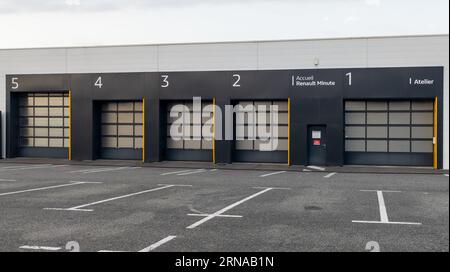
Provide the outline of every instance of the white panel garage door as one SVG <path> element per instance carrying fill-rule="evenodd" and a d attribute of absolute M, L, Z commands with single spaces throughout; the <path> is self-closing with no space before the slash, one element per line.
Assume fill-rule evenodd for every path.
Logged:
<path fill-rule="evenodd" d="M 27 93 L 19 96 L 19 154 L 23 156 L 54 157 L 67 157 L 69 142 L 69 98 L 68 93 Z"/>
<path fill-rule="evenodd" d="M 287 163 L 288 139 L 289 128 L 288 127 L 288 101 L 239 101 L 235 107 L 235 143 L 234 160 L 244 162 L 266 162 Z M 271 107 L 273 111 L 271 115 Z"/>
<path fill-rule="evenodd" d="M 212 161 L 213 137 L 213 105 L 211 101 L 202 101 L 198 109 L 194 109 L 193 101 L 178 101 L 167 104 L 166 119 L 166 142 L 165 159 L 170 160 L 203 161 Z"/>
<path fill-rule="evenodd" d="M 143 109 L 141 101 L 129 101 L 127 102 L 103 102 L 101 108 L 101 157 L 108 159 L 133 159 L 138 160 L 142 158 L 142 154 L 143 116 L 142 111 Z"/>
<path fill-rule="evenodd" d="M 345 140 L 346 164 L 391 165 L 432 166 L 433 160 L 433 150 L 434 106 L 433 101 L 414 101 L 407 100 L 403 101 L 346 101 L 345 106 Z"/>

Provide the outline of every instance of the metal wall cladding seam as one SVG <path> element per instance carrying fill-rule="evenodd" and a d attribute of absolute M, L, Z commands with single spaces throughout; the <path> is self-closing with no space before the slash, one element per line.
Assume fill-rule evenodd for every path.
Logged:
<path fill-rule="evenodd" d="M 344 68 L 367 67 L 367 40 L 363 39 L 358 39 L 346 40 L 303 41 L 279 42 L 263 42 L 259 44 L 259 69 L 300 69 L 323 68 Z"/>
<path fill-rule="evenodd" d="M 257 43 L 225 43 L 223 44 L 217 44 L 165 45 L 159 46 L 158 50 L 159 68 L 160 71 L 211 71 L 234 70 L 258 70 L 258 49 Z"/>
<path fill-rule="evenodd" d="M 108 72 L 152 72 L 158 70 L 158 50 L 157 46 L 126 46 L 122 47 L 74 48 L 67 49 L 67 73 L 85 73 Z"/>

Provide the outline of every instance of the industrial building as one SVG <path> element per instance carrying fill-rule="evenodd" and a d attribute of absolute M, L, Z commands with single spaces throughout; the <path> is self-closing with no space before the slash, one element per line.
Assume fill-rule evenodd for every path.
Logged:
<path fill-rule="evenodd" d="M 294 165 L 370 165 L 419 166 L 449 169 L 449 111 L 449 35 L 424 36 L 351 38 L 314 40 L 269 41 L 91 47 L 23 49 L 0 50 L 0 96 L 2 157 L 7 158 L 22 157 L 65 158 L 72 160 L 120 159 L 148 162 L 167 161 L 202 161 L 214 163 L 274 163 Z M 277 145 L 264 149 L 265 141 L 258 137 L 248 137 L 248 127 L 270 127 Z M 254 119 L 250 114 L 239 115 L 239 110 L 227 119 L 228 106 L 240 109 L 255 105 Z M 190 118 L 176 118 L 170 113 L 180 105 Z M 172 125 L 177 122 L 182 129 L 181 139 L 174 141 Z M 195 98 L 201 98 L 201 108 L 195 109 Z M 277 109 L 275 120 L 270 111 L 273 107 Z M 225 136 L 231 127 L 234 138 Z M 195 113 L 202 117 L 195 123 Z"/>

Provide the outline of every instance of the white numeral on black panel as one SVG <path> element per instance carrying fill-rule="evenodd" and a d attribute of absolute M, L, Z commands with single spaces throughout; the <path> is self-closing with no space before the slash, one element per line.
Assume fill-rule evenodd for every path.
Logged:
<path fill-rule="evenodd" d="M 101 89 L 103 85 L 102 82 L 102 77 L 98 77 L 98 78 L 94 85 L 99 88 Z"/>
<path fill-rule="evenodd" d="M 351 86 L 352 84 L 352 73 L 350 72 L 351 73 L 347 73 L 346 75 L 348 78 L 348 85 Z"/>
<path fill-rule="evenodd" d="M 241 76 L 238 74 L 234 74 L 233 77 L 235 79 L 235 83 L 234 81 L 233 87 L 237 88 L 242 86 L 240 84 Z"/>
<path fill-rule="evenodd" d="M 162 88 L 166 88 L 169 87 L 170 83 L 169 82 L 169 76 L 167 75 L 161 75 L 162 83 L 161 81 L 161 86 Z"/>
<path fill-rule="evenodd" d="M 12 87 L 10 88 L 14 89 L 18 89 L 19 87 L 18 78 L 14 77 L 13 77 L 11 81 Z"/>

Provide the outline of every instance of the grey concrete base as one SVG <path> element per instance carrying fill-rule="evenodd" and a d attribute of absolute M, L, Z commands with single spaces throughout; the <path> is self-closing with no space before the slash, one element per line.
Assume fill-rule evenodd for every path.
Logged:
<path fill-rule="evenodd" d="M 167 161 L 151 163 L 143 163 L 139 161 L 125 160 L 106 160 L 84 161 L 70 161 L 63 159 L 41 158 L 15 158 L 0 160 L 0 163 L 51 164 L 85 165 L 88 166 L 131 166 L 164 168 L 213 169 L 236 170 L 253 170 L 276 171 L 296 171 L 325 172 L 348 173 L 364 173 L 387 174 L 435 174 L 440 175 L 449 173 L 449 170 L 437 170 L 426 167 L 407 167 L 401 166 L 397 167 L 387 166 L 365 166 L 319 167 L 324 169 L 322 170 L 315 167 L 301 166 L 294 165 L 290 166 L 282 164 L 243 163 L 223 164 L 214 164 L 210 162 L 198 162 L 176 161 Z"/>

